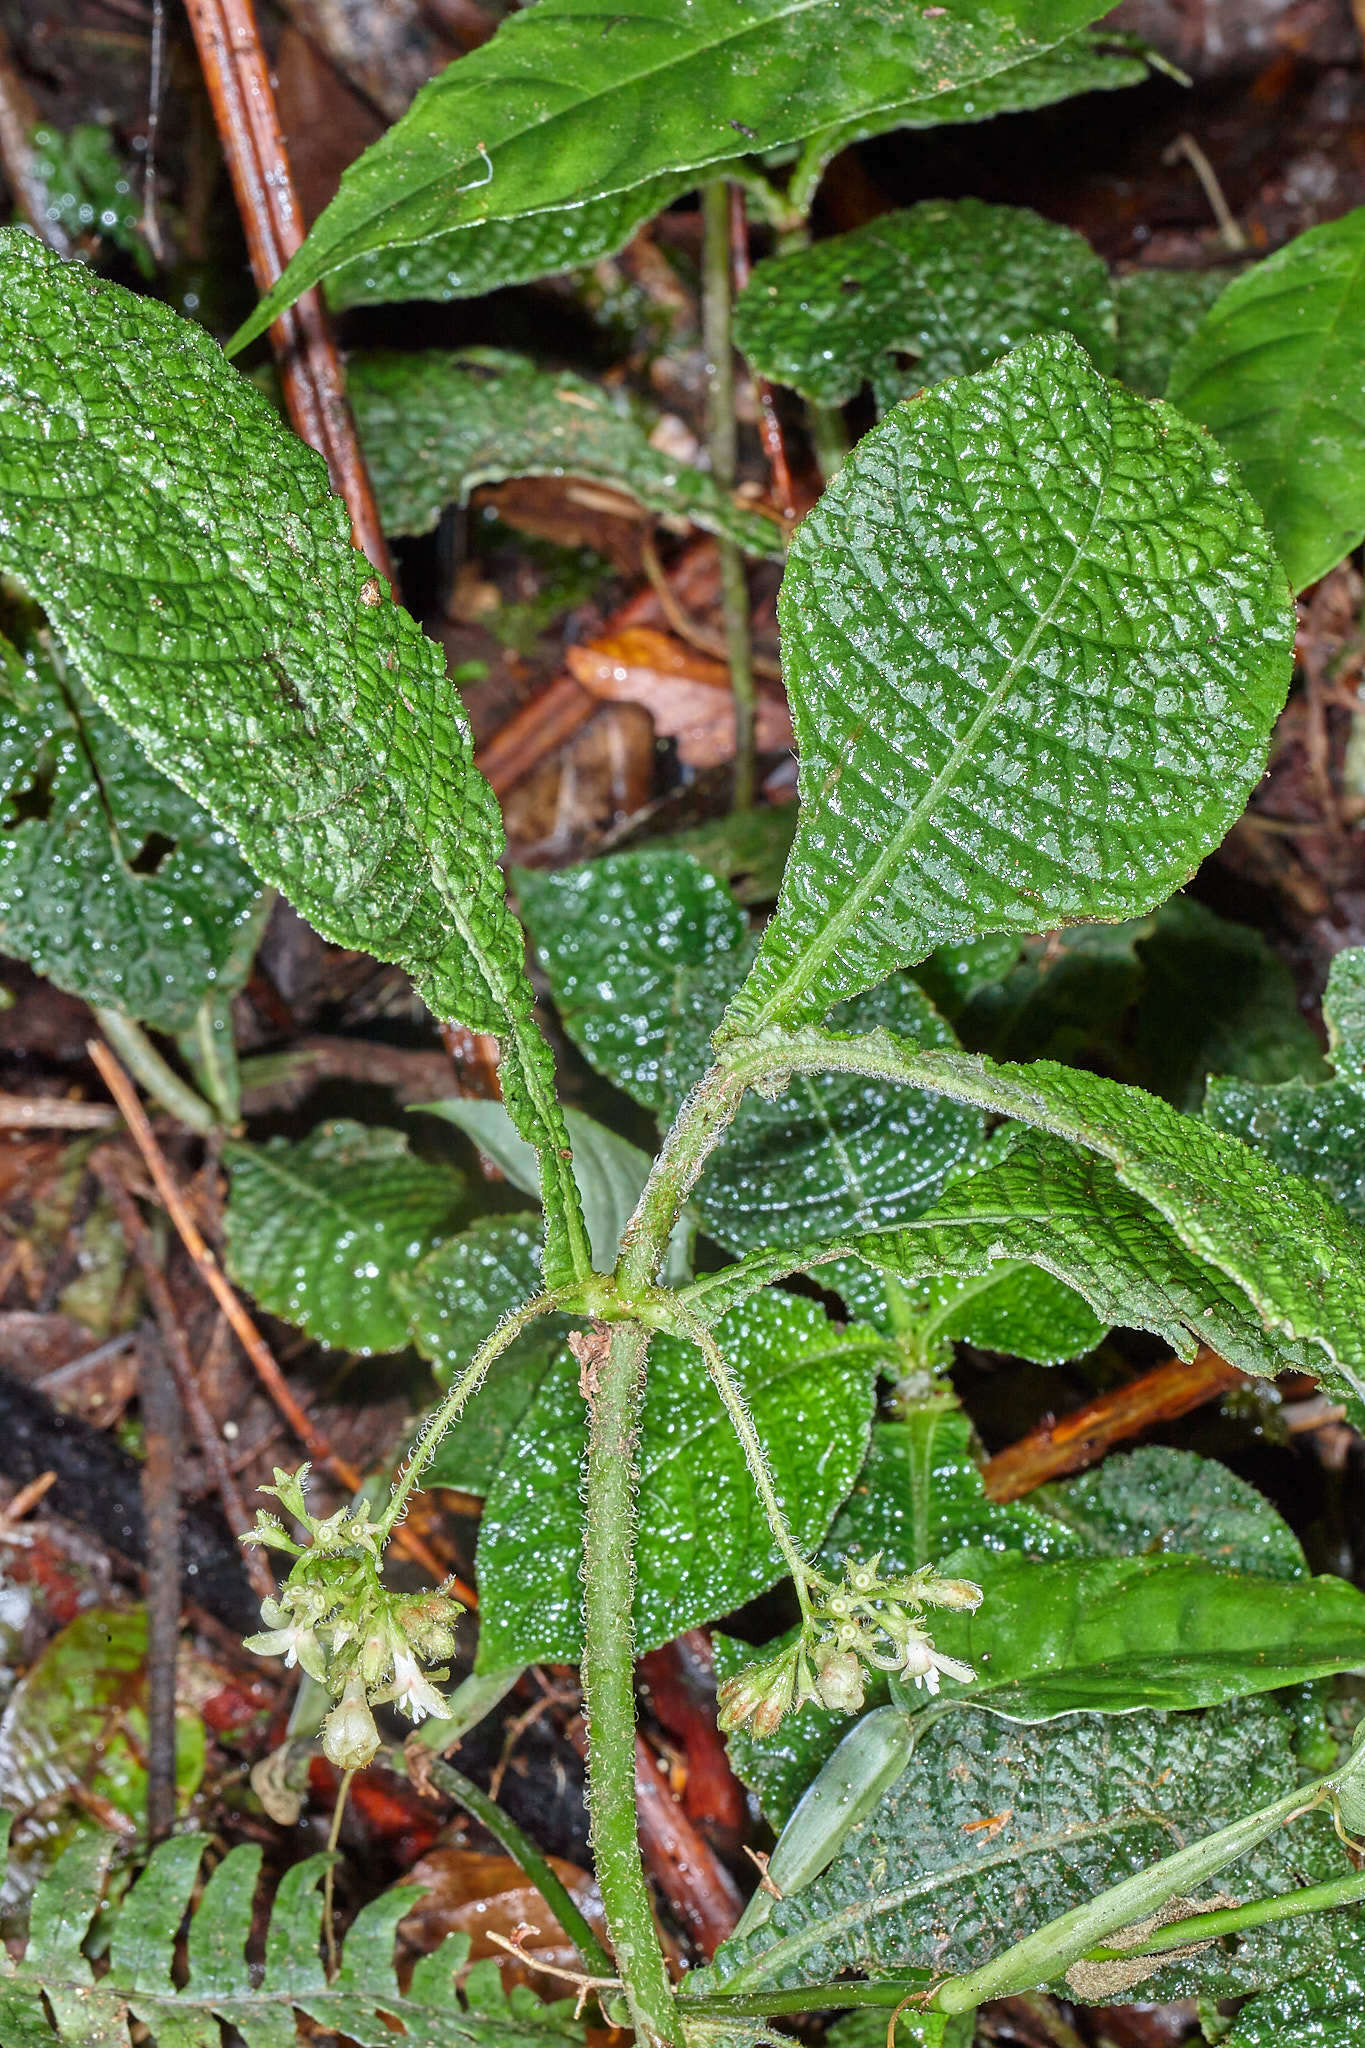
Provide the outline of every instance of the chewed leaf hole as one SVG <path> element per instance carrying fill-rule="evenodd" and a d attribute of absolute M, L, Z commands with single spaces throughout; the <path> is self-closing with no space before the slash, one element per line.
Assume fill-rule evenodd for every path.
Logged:
<path fill-rule="evenodd" d="M 176 851 L 176 840 L 153 830 L 146 837 L 130 865 L 131 871 L 139 875 L 154 876 L 168 857 Z"/>

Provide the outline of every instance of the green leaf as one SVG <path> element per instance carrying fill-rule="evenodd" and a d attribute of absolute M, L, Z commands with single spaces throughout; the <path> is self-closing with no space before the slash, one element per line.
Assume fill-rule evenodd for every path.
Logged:
<path fill-rule="evenodd" d="M 760 1507 L 737 1439 L 694 1346 L 662 1335 L 652 1345 L 640 1441 L 635 1638 L 640 1653 L 732 1610 L 777 1582 L 785 1570 Z M 585 1410 L 576 1381 L 551 1374 L 516 1433 L 486 1504 L 476 1560 L 481 1597 L 479 1670 L 540 1661 L 577 1661 L 581 1647 L 581 1472 L 585 1443 Z M 877 1363 L 886 1346 L 874 1332 L 840 1332 L 811 1301 L 769 1293 L 718 1326 L 715 1333 L 742 1389 L 773 1466 L 775 1485 L 800 1547 L 814 1549 L 856 1478 L 866 1451 Z"/>
<path fill-rule="evenodd" d="M 971 1277 L 921 1280 L 909 1286 L 885 1268 L 868 1267 L 858 1258 L 822 1263 L 815 1276 L 821 1287 L 840 1296 L 850 1313 L 873 1323 L 895 1339 L 903 1370 L 939 1369 L 951 1363 L 953 1343 L 961 1342 L 1041 1364 L 1054 1364 L 1080 1357 L 1100 1344 L 1109 1327 L 1079 1295 L 1039 1267 L 1004 1260 Z"/>
<path fill-rule="evenodd" d="M 384 2048 L 397 2038 L 420 2048 L 535 2048 L 583 2039 L 566 2001 L 546 2007 L 521 1986 L 506 1995 L 496 1971 L 467 1970 L 470 1937 L 455 1934 L 415 1965 L 407 1992 L 399 1991 L 394 1964 L 395 1928 L 416 1896 L 410 1887 L 393 1887 L 366 1905 L 348 1930 L 340 1970 L 329 1984 L 319 1954 L 321 1903 L 317 1888 L 331 1858 L 322 1853 L 294 1865 L 279 1884 L 267 1931 L 264 1981 L 243 1952 L 252 1933 L 252 1901 L 261 1865 L 260 1847 L 239 1843 L 216 1865 L 194 1907 L 190 1900 L 208 1837 L 193 1834 L 158 1846 L 114 1915 L 107 1972 L 95 1980 L 80 1947 L 99 1906 L 107 1853 L 97 1839 L 69 1850 L 35 1897 L 27 1953 L 16 1957 L 0 1949 L 0 2014 L 6 2047 L 126 2048 L 130 2013 L 162 2048 L 219 2048 L 222 2027 L 248 2048 L 293 2048 L 298 2011 L 327 2033 L 367 2048 Z M 190 1908 L 188 1981 L 178 1988 L 172 1976 L 179 1927 Z M 3 1829 L 0 1825 L 0 1877 L 3 1872 Z"/>
<path fill-rule="evenodd" d="M 1332 964 L 1323 1008 L 1330 1030 L 1335 1078 L 1314 1086 L 1299 1078 L 1276 1085 L 1259 1085 L 1242 1079 L 1213 1079 L 1208 1086 L 1204 1115 L 1216 1127 L 1263 1151 L 1277 1166 L 1317 1184 L 1358 1222 L 1365 1222 L 1365 1021 L 1361 1015 L 1361 991 L 1365 984 L 1365 947 L 1338 954 Z"/>
<path fill-rule="evenodd" d="M 1365 1933 L 1356 1914 L 1355 1925 L 1342 1935 L 1331 1954 L 1329 1967 L 1257 1997 L 1240 2011 L 1229 2034 L 1224 2037 L 1224 2048 L 1365 2048 Z M 1333 1915 L 1333 1921 L 1344 1920 L 1346 1915 Z"/>
<path fill-rule="evenodd" d="M 650 1171 L 651 1162 L 642 1150 L 582 1111 L 565 1110 L 565 1125 L 574 1150 L 572 1164 L 594 1263 L 601 1272 L 614 1268 L 621 1238 Z M 533 1194 L 537 1191 L 536 1161 L 532 1150 L 514 1128 L 502 1103 L 468 1098 L 450 1098 L 420 1106 L 425 1112 L 457 1126 L 488 1154 L 518 1189 Z M 678 1284 L 690 1276 L 691 1219 L 685 1212 L 672 1233 L 663 1276 L 667 1284 Z"/>
<path fill-rule="evenodd" d="M 726 1017 L 724 1036 L 809 1017 L 941 946 L 982 934 L 1141 913 L 1171 893 L 1231 825 L 1263 767 L 1269 731 L 1287 687 L 1293 622 L 1281 572 L 1254 508 L 1213 447 L 1177 417 L 1098 377 L 1074 342 L 1057 335 L 1030 340 L 989 373 L 942 386 L 891 415 L 863 441 L 795 538 L 780 603 L 786 669 L 801 759 L 802 814 L 784 885 L 753 974 Z"/>
<path fill-rule="evenodd" d="M 1231 270 L 1176 270 L 1142 269 L 1126 274 L 1117 280 L 1118 360 L 1116 373 L 1122 383 L 1145 396 L 1162 398 L 1166 393 L 1173 361 L 1236 272 Z"/>
<path fill-rule="evenodd" d="M 709 1064 L 710 1035 L 753 958 L 746 920 L 722 884 L 683 854 L 643 853 L 617 856 L 556 874 L 522 874 L 517 878 L 522 907 L 566 1028 L 594 1067 L 665 1118 L 672 1114 Z M 980 1121 L 939 1097 L 835 1075 L 798 1079 L 778 1102 L 747 1094 L 698 1186 L 695 1204 L 707 1233 L 729 1249 L 793 1241 L 914 1215 L 934 1200 L 950 1171 L 979 1143 Z M 834 1022 L 851 1031 L 887 1025 L 923 1045 L 953 1044 L 953 1036 L 914 982 L 903 976 L 835 1011 Z"/>
<path fill-rule="evenodd" d="M 1014 1068 L 947 1052 L 898 1048 L 882 1033 L 853 1045 L 808 1030 L 782 1034 L 780 1061 L 783 1071 L 838 1068 L 919 1083 L 1044 1130 L 1109 1160 L 1122 1183 L 1163 1219 L 1188 1252 L 1242 1291 L 1283 1355 L 1352 1395 L 1361 1396 L 1365 1357 L 1365 1236 L 1314 1187 L 1274 1166 L 1262 1154 L 1137 1090 L 1045 1061 Z M 776 1050 L 766 1045 L 734 1054 L 741 1074 L 762 1075 Z M 1213 1312 L 1238 1342 L 1236 1308 L 1227 1288 Z"/>
<path fill-rule="evenodd" d="M 897 2014 L 895 2032 L 896 2048 L 971 2048 L 975 2037 L 975 2016 L 906 2010 Z M 887 2048 L 887 2012 L 883 2010 L 852 2013 L 828 2029 L 825 2038 L 832 2048 Z"/>
<path fill-rule="evenodd" d="M 1022 1728 L 967 1708 L 925 1717 L 909 1768 L 871 1814 L 852 1829 L 839 1856 L 819 1879 L 773 1906 L 766 1925 L 721 1947 L 712 1969 L 718 1986 L 735 1993 L 825 1982 L 846 1970 L 875 1974 L 915 1967 L 939 1974 L 978 1966 L 1017 1939 L 1129 1874 L 1283 1794 L 1297 1777 L 1287 1717 L 1268 1700 L 1231 1703 L 1196 1717 L 1145 1712 L 1109 1717 L 1078 1715 L 1045 1728 Z M 1247 1933 L 1233 1956 L 1208 1952 L 1176 1970 L 1213 1995 L 1249 1990 L 1312 1963 L 1331 1939 L 1318 1923 L 1298 1922 Z M 1235 1866 L 1223 1881 L 1245 1897 L 1344 1875 L 1347 1859 L 1321 1815 L 1297 1822 Z"/>
<path fill-rule="evenodd" d="M 323 462 L 280 424 L 263 397 L 230 370 L 208 336 L 153 300 L 134 297 L 49 254 L 26 231 L 3 230 L 0 241 L 0 563 L 44 609 L 89 690 L 158 766 L 231 830 L 256 871 L 281 887 L 323 935 L 404 965 L 437 1015 L 501 1037 L 503 1089 L 512 1115 L 545 1163 L 549 1282 L 564 1282 L 587 1264 L 548 1052 L 534 1024 L 521 935 L 502 894 L 502 827 L 494 796 L 472 766 L 472 743 L 438 649 L 388 597 L 351 544 L 344 507 L 329 492 Z"/>
<path fill-rule="evenodd" d="M 1115 90 L 1144 81 L 1148 74 L 1146 46 L 1135 38 L 1101 30 L 1070 35 L 1047 50 L 1002 69 L 959 90 L 945 90 L 934 98 L 881 108 L 816 133 L 803 150 L 789 188 L 793 202 L 808 208 L 823 169 L 834 157 L 856 143 L 898 128 L 920 129 L 950 124 L 975 124 L 1001 115 L 1031 111 L 1089 92 Z"/>
<path fill-rule="evenodd" d="M 414 1159 L 403 1133 L 343 1120 L 319 1126 L 299 1143 L 276 1137 L 262 1147 L 231 1142 L 224 1151 L 231 1170 L 231 1192 L 225 1218 L 229 1270 L 263 1308 L 299 1326 L 326 1345 L 366 1355 L 401 1350 L 409 1341 L 410 1312 L 401 1285 L 413 1266 L 458 1226 L 468 1202 L 465 1179 L 449 1167 Z"/>
<path fill-rule="evenodd" d="M 737 902 L 745 906 L 771 904 L 777 895 L 796 826 L 797 806 L 793 803 L 767 805 L 725 816 L 674 834 L 650 840 L 650 851 L 690 855 L 698 864 L 728 884 Z"/>
<path fill-rule="evenodd" d="M 734 978 L 741 978 L 749 958 L 747 920 L 723 882 L 688 854 L 652 850 L 612 856 L 555 872 L 518 870 L 514 879 L 522 915 L 548 977 L 563 1026 L 594 1068 L 651 1110 L 671 1113 L 677 1101 L 673 1048 L 696 975 L 724 956 L 739 961 Z"/>
<path fill-rule="evenodd" d="M 0 677 L 0 782 L 8 814 L 0 840 L 0 945 L 63 988 L 95 1005 L 116 1008 L 168 1034 L 187 1029 L 210 988 L 229 995 L 245 974 L 243 937 L 250 937 L 260 898 L 259 884 L 229 838 L 194 800 L 152 767 L 115 722 L 103 714 L 25 620 Z"/>
<path fill-rule="evenodd" d="M 431 1359 L 437 1379 L 445 1386 L 469 1363 L 479 1345 L 504 1317 L 540 1291 L 541 1228 L 538 1216 L 483 1217 L 459 1235 L 436 1247 L 396 1289 L 409 1308 L 412 1341 Z M 446 1485 L 477 1494 L 486 1494 L 503 1462 L 507 1444 L 557 1361 L 569 1325 L 564 1318 L 544 1317 L 530 1324 L 494 1363 L 474 1398 L 437 1449 L 424 1475 L 423 1485 Z"/>
<path fill-rule="evenodd" d="M 1365 207 L 1309 230 L 1229 284 L 1175 360 L 1167 393 L 1173 405 L 1211 430 L 1240 467 L 1248 487 L 1262 508 L 1295 589 L 1300 591 L 1330 570 L 1365 537 L 1365 402 L 1361 394 L 1359 334 L 1365 319 Z"/>
<path fill-rule="evenodd" d="M 1174 1448 L 1147 1446 L 1128 1454 L 1109 1457 L 1094 1471 L 1067 1482 L 1038 1490 L 1031 1498 L 1035 1508 L 1059 1522 L 1095 1556 L 1135 1556 L 1160 1552 L 1198 1556 L 1218 1565 L 1279 1580 L 1302 1578 L 1307 1569 L 1300 1543 L 1282 1517 L 1256 1489 L 1216 1461 Z"/>
<path fill-rule="evenodd" d="M 469 297 L 587 265 L 622 248 L 635 232 L 689 188 L 689 175 L 665 174 L 625 192 L 553 211 L 474 223 L 413 242 L 379 243 L 328 273 L 325 289 L 333 307 L 412 300 L 447 300 Z"/>
<path fill-rule="evenodd" d="M 1094 0 L 1022 0 L 1008 20 L 984 0 L 963 0 L 940 16 L 902 7 L 897 0 L 865 0 L 853 14 L 847 0 L 648 0 L 624 17 L 592 0 L 540 0 L 535 8 L 505 19 L 492 41 L 446 68 L 420 92 L 408 113 L 345 173 L 341 188 L 276 286 L 236 337 L 235 347 L 256 335 L 308 285 L 375 248 L 416 245 L 477 222 L 503 222 L 597 201 L 668 175 L 720 166 L 743 148 L 758 153 L 790 144 L 835 123 L 917 105 L 933 120 L 935 100 L 1037 58 L 1094 18 Z"/>
<path fill-rule="evenodd" d="M 532 475 L 579 476 L 607 484 L 663 517 L 688 519 L 706 530 L 724 534 L 754 555 L 782 555 L 782 535 L 773 521 L 741 507 L 706 475 L 657 451 L 649 440 L 649 418 L 600 384 L 567 372 L 543 372 L 525 358 L 489 349 L 456 356 L 445 351 L 361 353 L 347 363 L 347 386 L 371 472 L 386 533 L 421 534 L 434 528 L 445 505 L 464 501 L 477 484 Z"/>
<path fill-rule="evenodd" d="M 965 1549 L 946 1560 L 955 1575 L 984 1579 L 987 1596 L 976 1616 L 935 1618 L 935 1647 L 974 1665 L 980 1677 L 971 1697 L 1014 1719 L 1043 1720 L 1077 1711 L 1128 1712 L 1138 1707 L 1191 1708 L 1332 1674 L 1365 1661 L 1365 1595 L 1334 1575 L 1288 1581 L 1218 1568 L 1200 1558 L 1174 1555 L 996 1564 L 988 1551 Z"/>
<path fill-rule="evenodd" d="M 1115 314 L 1108 270 L 1083 237 L 1022 207 L 997 206 L 972 199 L 927 202 L 879 217 L 860 229 L 760 262 L 734 309 L 735 342 L 757 372 L 830 407 L 850 400 L 869 381 L 880 412 L 925 385 L 987 368 L 996 358 L 1036 332 L 1069 332 L 1105 372 L 1115 367 Z"/>

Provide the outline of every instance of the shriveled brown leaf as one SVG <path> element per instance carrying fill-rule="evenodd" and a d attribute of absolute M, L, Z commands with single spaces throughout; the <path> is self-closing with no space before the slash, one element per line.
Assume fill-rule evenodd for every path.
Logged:
<path fill-rule="evenodd" d="M 424 1897 L 399 1924 L 400 1940 L 414 1953 L 431 1953 L 450 1932 L 462 1932 L 471 1936 L 470 1963 L 492 1956 L 499 1960 L 504 1984 L 526 1983 L 542 1995 L 563 1996 L 564 1981 L 518 1963 L 488 1937 L 495 1934 L 511 1941 L 520 1927 L 518 1945 L 528 1956 L 559 1970 L 582 1969 L 576 1949 L 539 1894 L 511 1858 L 453 1846 L 437 1846 L 417 1861 L 408 1873 L 407 1882 L 424 1886 Z M 596 1932 L 605 1940 L 605 1924 L 598 1887 L 589 1873 L 569 1861 L 552 1857 L 548 1861 Z"/>

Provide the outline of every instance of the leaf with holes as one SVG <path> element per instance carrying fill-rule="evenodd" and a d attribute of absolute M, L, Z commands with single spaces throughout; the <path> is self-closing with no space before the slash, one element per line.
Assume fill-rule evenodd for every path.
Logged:
<path fill-rule="evenodd" d="M 171 1034 L 189 1028 L 206 993 L 230 994 L 244 977 L 258 920 L 261 887 L 228 836 L 194 800 L 152 767 L 119 726 L 99 709 L 29 620 L 20 620 L 18 645 L 0 641 L 0 788 L 6 793 L 8 816 L 0 840 L 0 945 L 67 991 Z"/>
<path fill-rule="evenodd" d="M 547 1277 L 553 1284 L 588 1266 L 549 1053 L 534 1024 L 520 931 L 503 897 L 501 820 L 493 795 L 472 765 L 472 742 L 438 648 L 386 594 L 351 544 L 344 506 L 329 492 L 323 462 L 280 423 L 263 397 L 231 370 L 210 338 L 159 303 L 129 294 L 50 254 L 23 230 L 0 231 L 0 564 L 43 609 L 87 688 L 153 760 L 232 831 L 256 871 L 281 887 L 324 936 L 404 965 L 437 1015 L 500 1036 L 503 1090 L 513 1119 L 541 1156 L 547 1217 Z"/>
<path fill-rule="evenodd" d="M 759 153 L 791 144 L 837 123 L 919 106 L 932 121 L 935 101 L 1040 59 L 1096 15 L 1094 0 L 1021 0 L 1007 19 L 987 0 L 961 0 L 949 10 L 906 9 L 898 0 L 643 0 L 626 16 L 600 0 L 540 0 L 536 7 L 505 19 L 492 41 L 447 67 L 423 89 L 407 114 L 345 173 L 340 191 L 233 345 L 245 344 L 309 285 L 375 249 L 411 248 L 475 223 L 499 223 L 595 203 L 680 172 L 716 172 L 742 148 Z"/>
<path fill-rule="evenodd" d="M 1361 385 L 1359 335 L 1365 320 L 1365 207 L 1309 230 L 1235 280 L 1219 297 L 1173 364 L 1167 396 L 1184 414 L 1209 428 L 1239 467 L 1268 522 L 1295 590 L 1304 589 L 1343 559 L 1365 537 L 1365 397 Z"/>
<path fill-rule="evenodd" d="M 779 1581 L 784 1569 L 751 1482 L 740 1445 L 694 1346 L 664 1334 L 651 1347 L 640 1444 L 635 1620 L 635 1647 L 640 1653 L 732 1610 Z M 512 1440 L 484 1511 L 476 1562 L 481 1596 L 479 1669 L 489 1671 L 539 1661 L 577 1661 L 581 1650 L 582 1467 L 586 1436 L 585 1405 L 576 1380 L 551 1374 Z M 800 1547 L 813 1549 L 855 1480 L 866 1451 L 877 1366 L 886 1346 L 877 1332 L 840 1331 L 813 1302 L 769 1293 L 718 1326 L 715 1334 L 742 1389 L 773 1467 L 775 1484 Z"/>
<path fill-rule="evenodd" d="M 1035 332 L 1069 332 L 1106 372 L 1115 366 L 1115 313 L 1108 269 L 1080 235 L 1021 207 L 991 205 L 970 199 L 928 202 L 880 216 L 860 229 L 760 262 L 735 307 L 735 340 L 756 371 L 824 405 L 842 405 L 869 381 L 880 411 L 924 385 L 980 370 Z"/>
<path fill-rule="evenodd" d="M 752 975 L 726 1015 L 724 1037 L 810 1018 L 940 946 L 987 933 L 1142 913 L 1171 893 L 1230 827 L 1263 767 L 1270 730 L 1287 688 L 1294 621 L 1277 559 L 1254 507 L 1215 448 L 1176 416 L 1099 377 L 1069 338 L 1038 337 L 986 374 L 954 381 L 897 410 L 866 438 L 796 535 L 780 600 L 784 658 L 801 756 L 802 815 L 781 895 Z"/>
<path fill-rule="evenodd" d="M 266 1310 L 296 1324 L 326 1345 L 364 1354 L 398 1351 L 409 1342 L 410 1312 L 401 1288 L 412 1267 L 458 1227 L 468 1203 L 465 1180 L 449 1167 L 415 1159 L 403 1134 L 344 1120 L 320 1126 L 299 1143 L 277 1137 L 261 1147 L 232 1142 L 224 1150 L 231 1172 L 231 1193 L 225 1218 L 228 1262 L 233 1276 Z"/>
<path fill-rule="evenodd" d="M 623 397 L 571 372 L 547 373 L 522 357 L 491 349 L 455 356 L 443 351 L 359 354 L 347 363 L 347 386 L 373 479 L 386 533 L 421 534 L 434 528 L 445 505 L 465 501 L 477 484 L 515 477 L 548 475 L 586 478 L 625 494 L 650 512 L 722 533 L 755 555 L 781 555 L 783 537 L 774 522 L 741 507 L 705 474 L 657 451 L 649 440 L 649 420 Z"/>

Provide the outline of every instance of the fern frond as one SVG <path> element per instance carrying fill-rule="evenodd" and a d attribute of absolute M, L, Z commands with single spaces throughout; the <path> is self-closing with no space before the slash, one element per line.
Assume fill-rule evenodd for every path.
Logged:
<path fill-rule="evenodd" d="M 399 1992 L 394 1970 L 394 1929 L 413 1899 L 404 1888 L 389 1890 L 363 1910 L 348 1933 L 341 1970 L 329 1984 L 319 1961 L 322 1901 L 317 1888 L 330 1858 L 317 1854 L 288 1870 L 278 1889 L 267 1932 L 264 1974 L 256 1984 L 245 1953 L 261 1859 L 258 1846 L 233 1848 L 209 1877 L 188 1927 L 188 1981 L 178 1988 L 171 1973 L 176 1937 L 191 1901 L 207 1837 L 179 1836 L 157 1848 L 113 1919 L 108 1973 L 97 1978 L 81 1947 L 100 1901 L 112 1845 L 107 1836 L 83 1835 L 67 1849 L 34 1894 L 26 1953 L 17 1961 L 0 1948 L 0 2043 L 7 2048 L 130 2048 L 130 2018 L 148 2027 L 156 2048 L 221 2048 L 220 2022 L 234 2028 L 248 2048 L 296 2048 L 298 2013 L 363 2048 L 558 2048 L 583 2041 L 566 2002 L 547 2007 L 522 1986 L 506 1994 L 494 1963 L 476 1964 L 458 1995 L 454 1979 L 468 1957 L 469 1937 L 455 1934 L 417 1964 L 407 1993 Z M 9 1817 L 0 1813 L 0 1883 L 7 1860 Z"/>

